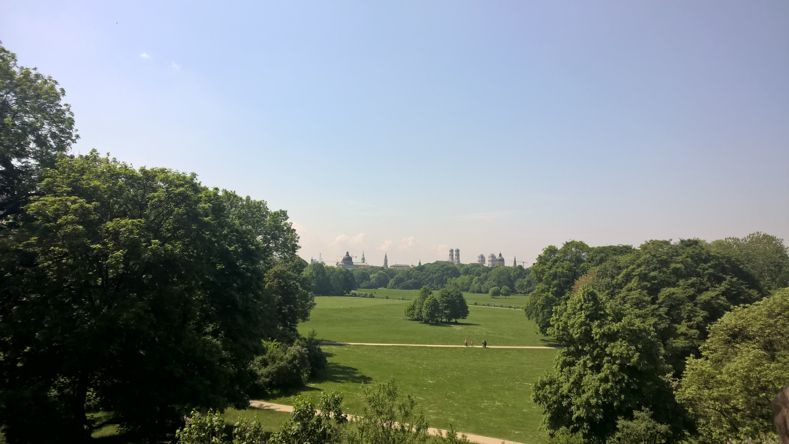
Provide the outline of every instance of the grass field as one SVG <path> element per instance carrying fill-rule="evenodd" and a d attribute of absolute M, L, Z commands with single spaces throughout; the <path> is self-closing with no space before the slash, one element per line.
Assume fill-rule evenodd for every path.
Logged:
<path fill-rule="evenodd" d="M 299 329 L 304 335 L 311 330 L 315 330 L 319 339 L 330 341 L 432 344 L 448 344 L 461 345 L 467 337 L 477 345 L 485 338 L 490 345 L 546 345 L 550 342 L 538 333 L 536 325 L 525 317 L 523 311 L 469 305 L 469 318 L 461 320 L 458 324 L 438 325 L 429 325 L 405 319 L 404 310 L 409 302 L 397 299 L 342 297 L 316 297 L 316 307 L 311 311 L 310 320 L 300 325 Z"/>
<path fill-rule="evenodd" d="M 328 372 L 319 380 L 311 382 L 302 394 L 316 399 L 321 391 L 335 391 L 344 394 L 346 409 L 351 413 L 361 413 L 361 392 L 365 384 L 385 382 L 393 377 L 403 393 L 411 393 L 424 410 L 431 426 L 442 428 L 453 426 L 456 430 L 528 443 L 547 442 L 547 435 L 540 429 L 541 411 L 530 399 L 535 381 L 550 368 L 556 351 L 533 349 L 525 350 L 465 348 L 428 348 L 361 346 L 323 346 L 330 355 Z M 315 329 L 318 338 L 329 341 L 461 345 L 466 337 L 478 344 L 485 338 L 490 345 L 550 345 L 549 339 L 539 335 L 535 324 L 525 317 L 523 311 L 470 305 L 470 316 L 458 324 L 433 326 L 405 320 L 404 309 L 417 292 L 398 290 L 377 290 L 377 298 L 341 297 L 318 297 L 310 319 L 299 327 L 303 334 Z M 292 404 L 296 396 L 289 394 L 269 401 Z"/>
<path fill-rule="evenodd" d="M 525 306 L 527 297 L 523 295 L 519 295 L 492 297 L 487 294 L 474 293 L 464 292 L 463 294 L 469 306 L 476 305 L 483 305 L 505 307 L 523 308 Z M 411 300 L 415 298 L 420 290 L 405 290 L 381 288 L 379 289 L 360 289 L 356 291 L 360 292 L 373 294 L 377 297 L 387 297 L 391 299 L 404 299 Z"/>
<path fill-rule="evenodd" d="M 344 394 L 344 405 L 350 413 L 361 413 L 360 393 L 364 384 L 384 382 L 393 378 L 402 392 L 412 394 L 423 409 L 431 426 L 442 428 L 453 426 L 456 430 L 528 443 L 546 442 L 548 436 L 540 429 L 541 411 L 531 400 L 532 388 L 538 377 L 548 371 L 556 350 L 499 350 L 474 348 L 442 349 L 352 346 L 328 346 L 324 349 L 330 353 L 330 365 L 324 378 L 310 384 L 304 395 L 316 400 L 320 391 L 334 391 Z M 285 396 L 270 401 L 293 405 L 295 396 Z"/>

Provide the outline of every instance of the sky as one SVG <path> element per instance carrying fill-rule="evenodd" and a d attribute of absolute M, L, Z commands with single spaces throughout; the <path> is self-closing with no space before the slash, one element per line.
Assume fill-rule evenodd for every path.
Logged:
<path fill-rule="evenodd" d="M 604 1 L 411 1 L 155 2 L 5 1 L 0 1 L 0 42 L 18 55 L 20 65 L 33 66 L 56 79 L 66 91 L 81 136 L 73 151 L 82 154 L 93 148 L 136 166 L 162 166 L 196 174 L 205 185 L 233 190 L 287 211 L 300 236 L 300 256 L 335 263 L 346 251 L 379 266 L 387 253 L 390 265 L 447 260 L 449 247 L 461 249 L 461 262 L 473 262 L 479 254 L 499 253 L 530 265 L 547 245 L 578 239 L 591 245 L 638 244 L 651 239 L 720 238 L 764 231 L 789 240 L 789 2 L 782 0 Z"/>

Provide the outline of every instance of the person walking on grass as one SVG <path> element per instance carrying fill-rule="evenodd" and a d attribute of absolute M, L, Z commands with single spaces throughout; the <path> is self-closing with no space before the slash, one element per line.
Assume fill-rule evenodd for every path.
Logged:
<path fill-rule="evenodd" d="M 483 339 L 482 344 L 483 349 L 486 349 L 487 347 L 487 340 L 485 339 Z"/>
<path fill-rule="evenodd" d="M 464 342 L 464 346 L 467 347 L 469 346 L 469 343 L 468 338 L 465 338 Z"/>

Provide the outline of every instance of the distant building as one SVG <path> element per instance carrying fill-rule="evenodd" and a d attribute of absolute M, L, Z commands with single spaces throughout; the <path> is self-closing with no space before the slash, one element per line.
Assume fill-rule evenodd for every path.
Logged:
<path fill-rule="evenodd" d="M 489 267 L 494 267 L 505 266 L 505 260 L 501 253 L 497 256 L 492 253 L 488 256 L 487 265 Z M 479 263 L 485 266 L 484 255 L 479 255 Z"/>
<path fill-rule="evenodd" d="M 460 250 L 458 249 L 449 249 L 449 256 L 448 261 L 453 264 L 458 265 L 460 264 Z"/>
<path fill-rule="evenodd" d="M 383 265 L 383 269 L 384 268 L 386 269 L 390 267 L 388 267 L 388 261 L 387 254 L 385 254 Z"/>
<path fill-rule="evenodd" d="M 337 265 L 339 267 L 346 269 L 350 269 L 354 268 L 354 265 L 353 260 L 348 251 L 346 251 L 345 255 Z"/>
<path fill-rule="evenodd" d="M 409 269 L 413 267 L 411 265 L 403 264 L 393 264 L 390 268 L 394 270 L 400 270 Z"/>
<path fill-rule="evenodd" d="M 484 266 L 486 263 L 485 257 L 484 254 L 480 254 L 477 261 L 478 263 L 479 264 Z"/>

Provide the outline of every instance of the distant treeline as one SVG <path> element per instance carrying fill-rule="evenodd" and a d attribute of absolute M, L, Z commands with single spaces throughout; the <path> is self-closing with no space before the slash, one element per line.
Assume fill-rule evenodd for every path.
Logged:
<path fill-rule="evenodd" d="M 529 271 L 521 266 L 511 267 L 486 267 L 479 264 L 467 264 L 457 265 L 446 262 L 435 262 L 407 269 L 395 269 L 379 267 L 358 268 L 350 270 L 314 263 L 307 266 L 303 274 L 312 284 L 313 293 L 320 295 L 342 295 L 359 288 L 419 289 L 425 287 L 436 289 L 450 287 L 473 293 L 487 293 L 492 289 L 499 289 L 502 296 L 514 293 L 526 294 L 535 287 Z"/>

